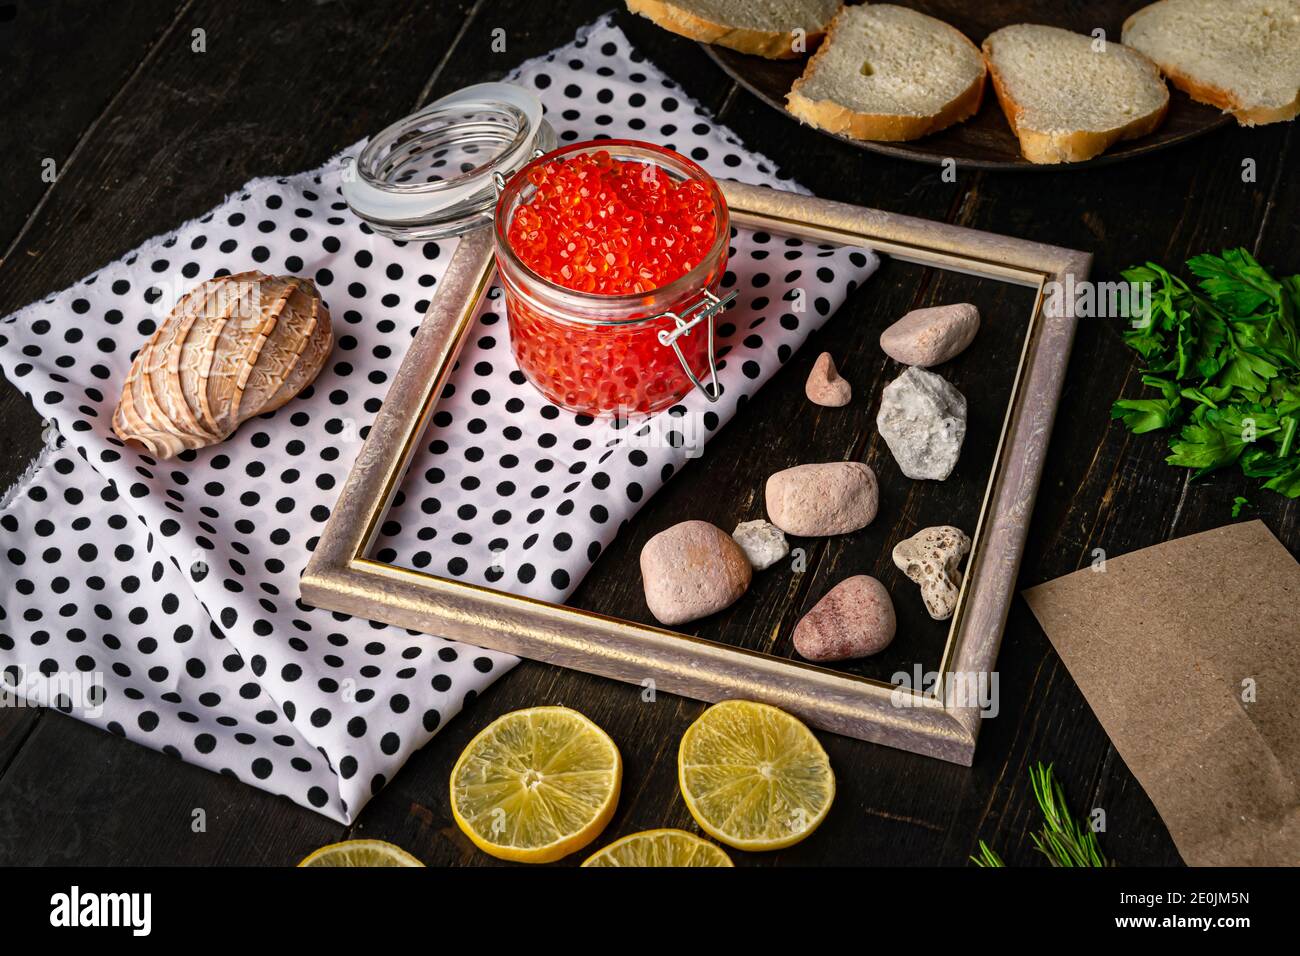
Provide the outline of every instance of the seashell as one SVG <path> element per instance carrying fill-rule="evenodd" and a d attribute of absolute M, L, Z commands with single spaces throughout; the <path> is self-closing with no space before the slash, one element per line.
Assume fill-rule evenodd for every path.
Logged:
<path fill-rule="evenodd" d="M 161 459 L 223 441 L 246 419 L 278 409 L 314 380 L 333 347 L 332 320 L 312 281 L 292 276 L 271 276 L 253 271 L 208 280 L 181 297 L 167 318 L 139 350 L 128 373 L 112 422 L 115 433 L 125 442 Z"/>

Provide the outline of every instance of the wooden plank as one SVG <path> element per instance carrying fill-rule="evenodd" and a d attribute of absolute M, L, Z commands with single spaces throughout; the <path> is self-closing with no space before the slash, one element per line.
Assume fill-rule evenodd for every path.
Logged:
<path fill-rule="evenodd" d="M 7 865 L 112 865 L 169 864 L 209 866 L 236 863 L 283 866 L 294 864 L 313 849 L 339 838 L 344 828 L 314 812 L 230 778 L 184 764 L 178 759 L 125 741 L 65 715 L 49 710 L 0 780 L 0 861 Z"/>
<path fill-rule="evenodd" d="M 23 706 L 0 706 L 0 777 L 5 771 L 34 729 L 36 723 L 44 712 L 43 709 Z"/>
<path fill-rule="evenodd" d="M 510 0 L 476 0 L 471 15 L 458 31 L 456 49 L 448 52 L 424 91 L 424 103 L 474 83 L 498 80 L 523 61 L 547 53 L 572 41 L 577 30 L 607 13 L 615 5 L 606 0 L 571 0 L 563 5 L 563 16 L 557 16 L 556 6 L 544 3 L 521 3 Z M 646 53 L 653 44 L 652 62 L 682 86 L 683 91 L 711 110 L 717 110 L 736 86 L 718 71 L 698 45 L 666 35 L 649 21 L 619 9 L 615 20 L 636 48 Z M 647 136 L 653 138 L 655 117 L 646 110 Z"/>
<path fill-rule="evenodd" d="M 377 13 L 356 2 L 313 7 L 314 21 L 293 10 L 257 8 L 280 25 L 269 51 L 238 50 L 221 79 L 196 73 L 176 54 L 142 74 L 134 110 L 153 112 L 156 122 L 135 121 L 136 145 L 87 145 L 95 170 L 80 181 L 96 203 L 52 200 L 38 235 L 54 256 L 53 264 L 19 270 L 22 287 L 0 289 L 0 311 L 57 288 L 144 238 L 206 208 L 249 175 L 304 167 L 402 113 L 418 100 L 499 75 L 523 57 L 558 46 L 605 5 L 584 2 L 563 18 L 539 4 L 465 3 L 439 18 L 425 4 L 394 4 Z M 1255 233 L 1264 259 L 1295 271 L 1300 186 L 1267 165 L 1273 157 L 1295 163 L 1289 127 L 1227 132 L 1143 162 L 1079 173 L 939 179 L 938 170 L 878 159 L 812 134 L 731 88 L 692 45 L 622 13 L 617 16 L 636 44 L 756 148 L 820 195 L 1097 251 L 1099 279 L 1147 255 L 1169 261 Z M 738 863 L 963 863 L 982 835 L 1013 864 L 1037 863 L 1028 835 L 1040 822 L 1027 786 L 1028 764 L 1055 759 L 1075 808 L 1103 806 L 1109 815 L 1103 846 L 1122 864 L 1176 863 L 1178 858 L 1153 808 L 1115 753 L 1022 601 L 1014 603 L 1000 658 L 1002 715 L 984 728 L 975 767 L 966 769 L 841 738 L 822 736 L 842 784 L 837 806 L 818 835 L 791 850 Z M 104 735 L 51 712 L 0 779 L 0 861 L 292 862 L 306 845 L 330 839 L 327 822 L 277 799 Z M 1235 492 L 1219 483 L 1184 490 L 1181 474 L 1163 464 L 1163 446 L 1151 436 L 1134 439 L 1108 421 L 1109 403 L 1132 384 L 1132 359 L 1108 320 L 1083 322 L 1020 580 L 1026 586 L 1085 565 L 1094 546 L 1116 553 L 1162 540 L 1197 514 L 1207 522 Z M 493 717 L 519 707 L 561 702 L 581 709 L 612 733 L 626 760 L 624 794 L 609 837 L 655 826 L 693 827 L 675 787 L 675 744 L 702 706 L 666 695 L 643 701 L 641 690 L 525 661 L 433 740 L 365 811 L 352 834 L 392 839 L 432 864 L 495 864 L 470 846 L 450 820 L 446 789 L 450 768 L 466 742 Z M 852 451 L 838 421 L 805 408 L 801 383 L 817 350 L 857 356 L 863 396 L 883 366 L 868 341 L 887 317 L 950 293 L 890 265 L 768 385 L 763 395 L 717 437 L 706 460 L 690 463 L 620 536 L 575 596 L 575 603 L 627 615 L 642 606 L 635 558 L 646 536 L 674 521 L 760 506 L 761 480 L 793 455 Z M 755 640 L 798 613 L 826 581 L 850 565 L 854 552 L 819 553 L 819 571 L 785 590 L 760 575 L 750 615 L 709 623 L 738 642 Z M 152 839 L 138 823 L 144 818 L 182 821 L 196 805 L 238 809 L 238 825 L 221 824 L 219 853 L 181 827 Z M 209 173 L 153 155 L 148 133 L 173 122 L 206 145 Z M 1295 507 L 1291 502 L 1265 518 L 1294 548 Z M 216 36 L 233 38 L 242 3 L 230 13 L 203 5 L 203 19 L 223 24 Z M 482 43 L 497 25 L 507 30 L 506 55 L 489 60 Z M 1250 155 L 1260 162 L 1260 183 L 1249 189 L 1239 181 L 1239 158 Z M 80 805 L 99 806 L 106 837 L 77 822 Z M 103 192 L 138 166 L 150 169 L 151 183 Z M 238 150 L 214 150 L 208 126 L 240 138 Z M 305 118 L 285 111 L 305 97 L 324 101 Z M 186 89 L 214 115 L 186 114 Z M 855 426 L 870 422 L 866 403 L 851 407 Z M 68 767 L 114 767 L 116 773 L 68 772 Z M 8 429 L 21 402 L 0 408 Z M 0 754 L 12 737 L 0 715 Z M 333 23 L 335 14 L 357 20 L 356 30 Z M 364 90 L 346 78 L 367 76 Z M 331 56 L 303 59 L 319 48 Z"/>
<path fill-rule="evenodd" d="M 41 3 L 13 4 L 0 27 L 6 82 L 0 90 L 0 115 L 4 115 L 7 139 L 5 189 L 0 192 L 0 250 L 8 249 L 30 214 L 73 159 L 78 146 L 126 83 L 167 36 L 183 5 L 182 0 L 126 0 L 108 6 L 51 0 Z M 74 64 L 76 69 L 53 68 L 55 64 Z"/>
<path fill-rule="evenodd" d="M 299 6 L 204 1 L 186 9 L 169 44 L 140 76 L 105 124 L 110 127 L 58 185 L 57 198 L 42 211 L 19 252 L 4 265 L 5 281 L 0 293 L 0 312 L 6 312 L 82 278 L 89 267 L 115 259 L 149 237 L 204 212 L 251 177 L 309 168 L 406 113 L 442 54 L 441 40 L 456 34 L 469 4 L 398 0 L 382 4 L 350 0 L 313 7 L 308 17 Z M 189 39 L 194 28 L 206 31 L 206 53 L 192 52 Z M 256 42 L 249 42 L 249 26 L 256 22 Z"/>
<path fill-rule="evenodd" d="M 1297 156 L 1300 151 L 1300 137 L 1292 124 L 1287 127 L 1285 143 L 1280 150 L 1268 152 L 1263 148 L 1250 152 L 1259 164 L 1259 183 L 1266 183 L 1270 176 L 1276 180 L 1263 211 L 1257 236 L 1253 246 L 1256 255 L 1277 275 L 1300 274 L 1300 178 L 1295 175 Z M 1256 492 L 1252 483 L 1244 493 L 1253 503 L 1242 517 L 1262 516 L 1270 528 L 1296 556 L 1300 558 L 1300 500 L 1288 499 L 1266 492 Z"/>
<path fill-rule="evenodd" d="M 130 0 L 110 7 L 63 1 L 13 6 L 12 17 L 0 27 L 8 81 L 0 91 L 0 115 L 4 115 L 10 146 L 5 158 L 5 189 L 0 191 L 0 250 L 8 250 L 40 204 L 46 200 L 109 105 L 170 34 L 182 5 L 181 0 Z M 0 493 L 24 470 L 41 441 L 41 424 L 17 390 L 6 382 L 0 383 L 0 421 L 6 422 L 6 440 L 0 444 Z M 77 62 L 77 70 L 52 68 L 54 64 Z M 30 247 L 24 254 L 34 256 L 40 253 Z M 0 253 L 0 276 L 5 255 Z M 0 306 L 0 314 L 11 310 Z"/>

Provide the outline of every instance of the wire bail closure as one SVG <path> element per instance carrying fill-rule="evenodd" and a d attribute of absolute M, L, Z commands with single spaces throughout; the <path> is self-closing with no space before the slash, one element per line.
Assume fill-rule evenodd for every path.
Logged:
<path fill-rule="evenodd" d="M 508 182 L 508 178 L 499 170 L 493 171 L 491 175 L 494 186 L 494 191 L 497 198 L 504 191 Z M 530 160 L 536 160 L 547 154 L 545 149 L 536 148 L 531 153 Z"/>
<path fill-rule="evenodd" d="M 651 317 L 648 321 L 670 318 L 676 323 L 673 329 L 662 329 L 656 334 L 660 344 L 673 349 L 684 371 L 694 385 L 701 390 L 710 402 L 717 402 L 721 396 L 721 388 L 718 382 L 716 363 L 714 318 L 729 306 L 737 297 L 738 293 L 734 290 L 720 298 L 707 289 L 703 289 L 699 300 L 679 313 L 670 310 Z M 686 360 L 678 340 L 682 335 L 690 335 L 697 325 L 707 320 L 708 339 L 707 343 L 711 389 L 699 379 Z"/>

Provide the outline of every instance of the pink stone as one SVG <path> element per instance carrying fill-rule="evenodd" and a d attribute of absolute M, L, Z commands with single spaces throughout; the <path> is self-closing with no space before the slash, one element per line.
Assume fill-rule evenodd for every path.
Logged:
<path fill-rule="evenodd" d="M 978 310 L 973 304 L 961 303 L 914 310 L 909 312 L 883 332 L 880 339 L 881 348 L 891 357 L 905 365 L 928 367 L 948 361 L 970 345 L 979 329 L 980 321 Z"/>
<path fill-rule="evenodd" d="M 850 402 L 852 395 L 852 388 L 849 382 L 840 376 L 830 353 L 822 352 L 815 362 L 806 383 L 805 392 L 808 399 L 815 404 L 827 407 L 842 407 Z"/>
<path fill-rule="evenodd" d="M 799 465 L 773 474 L 766 483 L 765 496 L 769 521 L 788 534 L 806 537 L 838 535 L 856 531 L 868 525 L 877 515 L 879 490 L 875 474 L 869 466 L 855 461 Z"/>
<path fill-rule="evenodd" d="M 746 592 L 751 580 L 753 568 L 739 545 L 723 530 L 707 522 L 694 520 L 677 524 L 652 537 L 643 547 L 639 558 L 646 601 L 651 613 L 664 625 L 677 625 L 701 618 L 726 608 Z"/>
<path fill-rule="evenodd" d="M 848 578 L 836 585 L 798 622 L 793 635 L 793 643 L 798 653 L 808 660 L 822 662 L 865 657 L 880 652 L 892 642 L 896 629 L 896 616 L 889 593 L 880 581 L 867 575 L 856 575 Z"/>

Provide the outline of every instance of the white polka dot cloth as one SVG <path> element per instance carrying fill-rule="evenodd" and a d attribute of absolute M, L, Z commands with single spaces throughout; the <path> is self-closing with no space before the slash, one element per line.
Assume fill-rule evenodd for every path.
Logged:
<path fill-rule="evenodd" d="M 396 243 L 370 232 L 340 200 L 338 157 L 313 173 L 252 181 L 218 208 L 59 293 L 0 322 L 0 368 L 47 420 L 48 449 L 0 505 L 0 679 L 7 694 L 64 711 L 112 732 L 279 794 L 346 823 L 452 715 L 515 662 L 506 655 L 315 609 L 298 600 L 298 578 L 455 243 Z M 653 420 L 612 425 L 583 419 L 549 405 L 513 367 L 503 307 L 493 292 L 375 550 L 382 560 L 562 602 L 624 521 L 754 392 L 877 264 L 872 254 L 741 232 L 734 238 L 727 283 L 740 299 L 721 319 L 724 397 L 713 405 L 697 393 Z M 277 412 L 248 421 L 225 443 L 161 462 L 122 446 L 109 425 L 132 355 L 184 291 L 208 277 L 251 269 L 313 277 L 330 310 L 338 344 L 315 384 Z M 511 79 L 538 91 L 563 142 L 602 136 L 653 140 L 691 156 L 716 175 L 793 189 L 631 48 L 621 31 L 604 19 L 582 31 L 574 43 L 521 67 Z"/>

